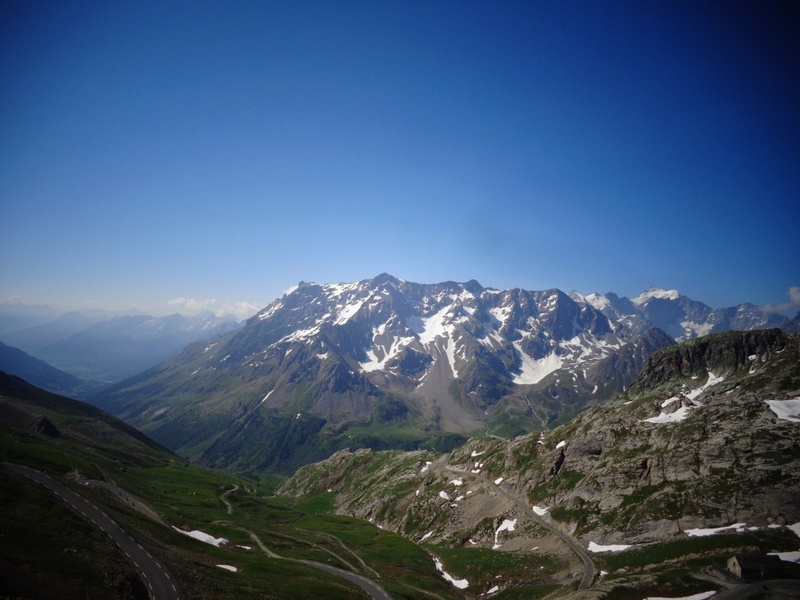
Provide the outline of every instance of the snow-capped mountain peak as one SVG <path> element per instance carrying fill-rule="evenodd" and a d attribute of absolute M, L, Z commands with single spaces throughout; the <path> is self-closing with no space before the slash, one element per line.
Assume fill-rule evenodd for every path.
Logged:
<path fill-rule="evenodd" d="M 745 303 L 732 308 L 714 309 L 703 303 L 691 299 L 674 290 L 652 287 L 633 299 L 618 296 L 612 293 L 602 294 L 593 293 L 585 295 L 573 292 L 569 295 L 578 302 L 590 305 L 603 313 L 613 323 L 620 323 L 632 330 L 640 333 L 655 327 L 665 331 L 677 341 L 682 341 L 713 333 L 734 330 L 762 329 L 779 326 L 788 319 L 782 316 L 768 313 L 751 304 Z"/>
<path fill-rule="evenodd" d="M 559 290 L 530 291 L 515 289 L 501 291 L 483 288 L 478 282 L 426 284 L 413 283 L 385 275 L 355 283 L 325 284 L 301 283 L 253 317 L 239 335 L 244 344 L 232 339 L 223 357 L 226 365 L 233 361 L 273 374 L 289 367 L 314 379 L 329 372 L 336 364 L 368 387 L 409 395 L 422 405 L 437 405 L 443 414 L 456 414 L 453 385 L 462 397 L 491 397 L 493 401 L 524 386 L 537 385 L 558 370 L 582 367 L 583 371 L 614 353 L 637 336 L 628 327 L 612 322 L 591 304 L 577 301 Z"/>

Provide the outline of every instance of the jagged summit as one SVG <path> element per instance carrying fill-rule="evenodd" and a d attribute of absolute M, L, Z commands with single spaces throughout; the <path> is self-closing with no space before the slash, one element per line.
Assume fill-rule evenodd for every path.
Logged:
<path fill-rule="evenodd" d="M 570 295 L 577 301 L 589 304 L 601 312 L 613 322 L 620 322 L 636 332 L 643 332 L 654 327 L 662 329 L 677 341 L 687 340 L 712 333 L 734 330 L 766 329 L 773 327 L 780 327 L 788 323 L 788 319 L 781 315 L 767 312 L 752 304 L 745 303 L 729 308 L 713 309 L 704 303 L 690 299 L 674 289 L 670 290 L 658 287 L 651 287 L 633 299 L 618 296 L 611 292 L 604 294 L 593 293 L 582 295 L 573 291 Z"/>

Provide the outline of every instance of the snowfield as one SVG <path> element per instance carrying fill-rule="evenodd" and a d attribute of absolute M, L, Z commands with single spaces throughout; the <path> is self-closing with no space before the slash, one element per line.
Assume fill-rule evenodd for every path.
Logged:
<path fill-rule="evenodd" d="M 646 600 L 705 600 L 715 595 L 717 593 L 714 591 L 709 591 L 707 592 L 703 592 L 689 596 L 681 597 L 677 598 L 673 597 L 650 597 L 644 599 Z"/>
<path fill-rule="evenodd" d="M 520 343 L 515 341 L 513 345 L 517 352 L 521 360 L 521 372 L 513 377 L 514 384 L 528 385 L 537 383 L 553 372 L 561 368 L 563 364 L 563 359 L 554 352 L 543 358 L 538 360 L 534 359 L 523 351 Z"/>
<path fill-rule="evenodd" d="M 222 544 L 227 544 L 229 541 L 225 538 L 217 538 L 198 530 L 188 531 L 188 532 L 173 526 L 174 530 L 182 534 L 193 538 L 208 544 L 213 545 L 218 547 Z"/>
<path fill-rule="evenodd" d="M 629 549 L 632 545 L 624 545 L 620 544 L 614 545 L 600 545 L 594 542 L 589 542 L 588 550 L 593 553 L 610 552 L 616 552 L 623 551 Z"/>
<path fill-rule="evenodd" d="M 692 537 L 704 537 L 723 532 L 730 532 L 733 530 L 738 533 L 745 531 L 746 527 L 746 523 L 738 523 L 727 526 L 715 528 L 710 528 L 702 529 L 704 528 L 685 530 L 685 533 Z"/>
<path fill-rule="evenodd" d="M 498 538 L 499 534 L 503 531 L 514 531 L 516 527 L 517 519 L 505 519 L 495 532 L 493 549 L 498 549 L 503 545 L 499 543 Z"/>
<path fill-rule="evenodd" d="M 784 400 L 767 400 L 766 402 L 770 408 L 780 420 L 784 420 L 794 422 L 800 422 L 800 398 L 794 398 L 796 399 Z"/>
<path fill-rule="evenodd" d="M 661 412 L 658 416 L 645 419 L 642 421 L 656 424 L 680 422 L 687 418 L 692 411 L 697 408 L 702 407 L 702 403 L 696 401 L 695 399 L 709 388 L 724 381 L 724 377 L 716 375 L 709 370 L 706 383 L 701 386 L 683 394 L 689 400 L 689 404 L 683 406 L 671 413 Z M 665 408 L 681 399 L 677 396 L 673 396 L 663 401 L 660 408 Z"/>
<path fill-rule="evenodd" d="M 438 571 L 442 573 L 443 578 L 459 589 L 466 589 L 469 585 L 468 580 L 464 579 L 455 579 L 449 574 L 443 570 L 443 566 L 441 562 L 437 557 L 433 556 L 434 563 Z"/>

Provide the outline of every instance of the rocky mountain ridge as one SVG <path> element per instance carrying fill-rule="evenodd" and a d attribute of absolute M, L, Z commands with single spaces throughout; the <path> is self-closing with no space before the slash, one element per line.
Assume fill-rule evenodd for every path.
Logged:
<path fill-rule="evenodd" d="M 677 341 L 682 341 L 714 333 L 732 330 L 744 330 L 763 329 L 788 326 L 789 319 L 781 314 L 770 312 L 750 303 L 744 303 L 733 307 L 714 309 L 704 303 L 688 298 L 676 290 L 670 290 L 654 287 L 646 290 L 634 299 L 620 297 L 613 293 L 602 294 L 592 293 L 585 296 L 573 291 L 570 295 L 577 301 L 587 303 L 595 307 L 611 320 L 623 323 L 634 331 L 642 332 L 655 327 L 663 330 Z"/>
<path fill-rule="evenodd" d="M 509 441 L 490 437 L 474 438 L 450 454 L 355 451 L 343 450 L 326 461 L 301 468 L 283 487 L 283 493 L 302 495 L 325 491 L 332 496 L 339 512 L 363 518 L 416 540 L 493 547 L 505 543 L 530 549 L 543 539 L 535 528 L 537 517 L 577 539 L 585 547 L 626 547 L 696 535 L 713 527 L 737 531 L 779 528 L 800 522 L 800 337 L 770 330 L 716 334 L 655 352 L 630 390 L 606 405 L 592 408 L 559 428 Z M 518 518 L 519 531 L 498 533 L 500 524 Z"/>
<path fill-rule="evenodd" d="M 365 447 L 417 447 L 442 433 L 459 442 L 464 434 L 484 428 L 507 435 L 545 426 L 609 398 L 629 384 L 653 349 L 674 343 L 670 337 L 655 329 L 642 336 L 609 319 L 589 304 L 576 302 L 561 291 L 492 290 L 473 282 L 424 285 L 408 282 L 385 275 L 353 284 L 301 284 L 247 321 L 243 328 L 213 343 L 191 346 L 172 361 L 110 389 L 95 402 L 179 450 L 196 448 L 198 459 L 215 466 L 228 466 L 250 452 L 261 469 L 269 459 L 257 445 L 261 439 L 282 437 L 288 427 L 299 429 L 291 448 L 275 448 L 276 453 L 293 454 L 299 445 L 320 459 L 347 443 L 353 427 L 367 428 L 359 435 Z M 185 417 L 203 414 L 205 422 L 186 428 Z M 434 442 L 439 449 L 452 442 Z M 300 465 L 284 463 L 286 471 Z"/>
<path fill-rule="evenodd" d="M 480 430 L 510 436 L 551 426 L 619 394 L 635 378 L 650 353 L 675 341 L 657 327 L 641 332 L 642 322 L 629 324 L 610 318 L 583 297 L 576 299 L 560 291 L 494 290 L 475 281 L 417 284 L 383 274 L 370 280 L 344 284 L 301 283 L 251 318 L 238 331 L 209 344 L 191 346 L 170 362 L 112 388 L 95 402 L 180 451 L 213 466 L 251 465 L 259 469 L 278 467 L 288 474 L 304 460 L 321 458 L 350 443 L 355 431 L 360 446 L 376 448 L 436 447 L 442 449 Z M 278 445 L 264 450 L 264 438 Z M 652 298 L 664 293 L 651 291 Z"/>

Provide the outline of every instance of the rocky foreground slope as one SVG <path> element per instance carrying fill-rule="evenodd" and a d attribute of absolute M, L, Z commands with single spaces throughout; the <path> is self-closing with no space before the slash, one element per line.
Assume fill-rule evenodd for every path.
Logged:
<path fill-rule="evenodd" d="M 301 468 L 281 491 L 298 496 L 321 490 L 333 495 L 338 512 L 355 515 L 418 540 L 509 549 L 555 548 L 553 538 L 540 524 L 551 524 L 586 546 L 640 544 L 690 535 L 696 529 L 732 526 L 740 529 L 777 527 L 800 522 L 800 336 L 768 330 L 714 334 L 664 349 L 652 355 L 642 373 L 626 393 L 606 405 L 592 408 L 560 428 L 507 441 L 497 438 L 475 438 L 451 453 L 341 451 L 328 460 Z"/>

